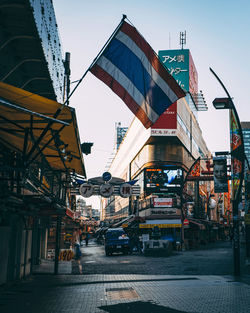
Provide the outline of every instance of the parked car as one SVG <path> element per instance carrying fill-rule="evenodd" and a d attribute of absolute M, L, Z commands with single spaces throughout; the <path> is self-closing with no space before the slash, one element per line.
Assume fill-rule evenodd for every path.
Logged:
<path fill-rule="evenodd" d="M 123 229 L 124 228 L 110 228 L 106 231 L 105 236 L 105 250 L 106 256 L 112 255 L 112 253 L 115 253 L 120 252 L 124 254 L 128 254 L 130 249 L 129 244 L 129 238 Z"/>

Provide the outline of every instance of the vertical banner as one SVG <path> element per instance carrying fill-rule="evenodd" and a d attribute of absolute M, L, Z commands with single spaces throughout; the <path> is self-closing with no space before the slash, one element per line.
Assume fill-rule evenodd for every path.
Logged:
<path fill-rule="evenodd" d="M 214 157 L 213 159 L 214 171 L 213 169 L 214 183 L 214 192 L 217 193 L 223 193 L 228 192 L 228 188 L 227 171 L 227 159 L 224 157 Z"/>
<path fill-rule="evenodd" d="M 242 165 L 244 158 L 243 142 L 241 136 L 241 134 L 239 126 L 237 122 L 237 119 L 233 110 L 230 110 L 230 135 L 231 157 L 231 165 L 232 187 L 232 199 L 236 199 L 237 195 L 238 197 L 240 182 L 240 178 L 243 170 Z"/>

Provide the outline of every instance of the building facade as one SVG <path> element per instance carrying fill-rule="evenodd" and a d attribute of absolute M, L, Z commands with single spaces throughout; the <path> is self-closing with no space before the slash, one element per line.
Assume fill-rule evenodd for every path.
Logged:
<path fill-rule="evenodd" d="M 173 227 L 165 225 L 175 224 L 181 227 L 181 217 L 180 202 L 182 182 L 189 168 L 198 157 L 209 157 L 210 153 L 202 136 L 202 132 L 199 126 L 197 118 L 197 114 L 199 110 L 206 110 L 206 105 L 202 95 L 198 93 L 198 75 L 193 62 L 190 51 L 181 49 L 183 50 L 166 50 L 158 53 L 163 63 L 168 63 L 172 66 L 168 70 L 173 74 L 183 74 L 182 78 L 178 79 L 175 77 L 180 85 L 187 91 L 187 96 L 172 104 L 161 116 L 151 128 L 145 129 L 138 119 L 134 118 L 124 137 L 110 166 L 109 171 L 113 176 L 122 178 L 126 181 L 137 180 L 137 184 L 141 186 L 141 193 L 139 198 L 134 197 L 126 198 L 115 196 L 102 200 L 102 207 L 104 219 L 112 221 L 113 220 L 124 218 L 132 214 L 136 214 L 148 220 L 148 224 L 161 220 L 162 227 Z"/>

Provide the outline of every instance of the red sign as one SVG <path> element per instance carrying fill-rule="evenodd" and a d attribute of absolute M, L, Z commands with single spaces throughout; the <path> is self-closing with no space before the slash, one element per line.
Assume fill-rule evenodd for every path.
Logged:
<path fill-rule="evenodd" d="M 66 215 L 67 215 L 73 219 L 74 219 L 74 212 L 72 211 L 68 208 L 66 210 Z"/>
<path fill-rule="evenodd" d="M 164 112 L 152 126 L 151 128 L 154 129 L 169 129 L 174 130 L 172 129 L 177 129 L 177 102 L 175 102 Z"/>
<path fill-rule="evenodd" d="M 153 205 L 155 208 L 168 207 L 173 207 L 173 199 L 171 198 L 153 198 Z"/>
<path fill-rule="evenodd" d="M 184 219 L 183 224 L 184 226 L 188 226 L 189 224 L 189 220 L 188 219 Z"/>

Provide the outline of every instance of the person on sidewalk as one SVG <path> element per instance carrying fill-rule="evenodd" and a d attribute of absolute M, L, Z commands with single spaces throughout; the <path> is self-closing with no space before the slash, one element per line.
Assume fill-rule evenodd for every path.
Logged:
<path fill-rule="evenodd" d="M 131 233 L 131 235 L 129 237 L 130 254 L 133 254 L 134 248 L 137 252 L 142 253 L 142 251 L 140 243 L 139 236 L 135 233 Z"/>
<path fill-rule="evenodd" d="M 82 253 L 80 248 L 80 244 L 77 242 L 76 241 L 75 245 L 74 249 L 75 248 L 74 258 L 76 261 L 78 265 L 79 273 L 82 274 L 82 270 L 81 259 Z"/>
<path fill-rule="evenodd" d="M 85 245 L 88 246 L 89 238 L 90 238 L 90 234 L 88 233 L 86 233 L 85 238 Z"/>

